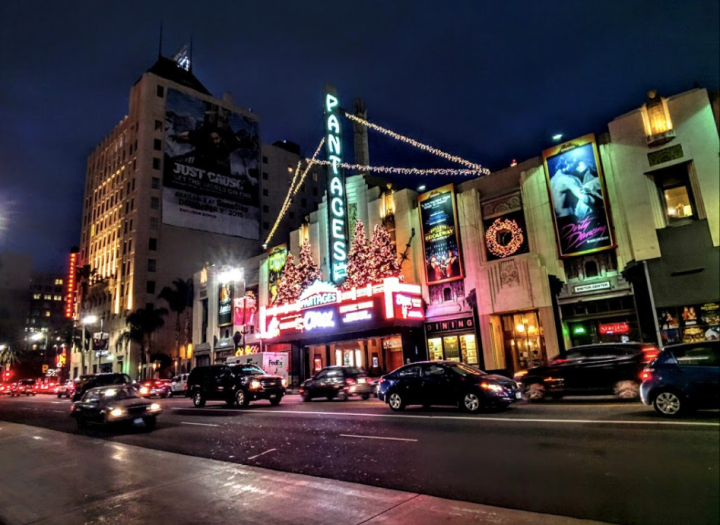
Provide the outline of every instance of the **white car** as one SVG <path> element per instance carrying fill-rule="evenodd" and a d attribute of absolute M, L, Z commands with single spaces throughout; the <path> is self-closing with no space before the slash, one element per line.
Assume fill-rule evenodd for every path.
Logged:
<path fill-rule="evenodd" d="M 185 373 L 186 374 L 181 374 L 172 378 L 171 381 L 170 392 L 170 396 L 179 395 L 184 395 L 189 374 Z"/>

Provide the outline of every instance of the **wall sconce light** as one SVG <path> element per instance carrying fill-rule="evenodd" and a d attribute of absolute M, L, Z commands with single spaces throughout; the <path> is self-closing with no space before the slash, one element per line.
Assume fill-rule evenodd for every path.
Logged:
<path fill-rule="evenodd" d="M 675 138 L 675 133 L 667 106 L 666 99 L 658 95 L 655 90 L 648 91 L 648 98 L 641 110 L 646 134 L 647 144 L 650 147 L 662 145 L 669 142 Z"/>

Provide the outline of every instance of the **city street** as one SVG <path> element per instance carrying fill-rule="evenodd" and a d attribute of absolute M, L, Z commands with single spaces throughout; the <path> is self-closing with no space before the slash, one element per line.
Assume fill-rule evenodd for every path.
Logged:
<path fill-rule="evenodd" d="M 187 398 L 160 400 L 165 410 L 155 431 L 147 433 L 141 426 L 116 433 L 93 427 L 85 435 L 153 449 L 448 498 L 503 507 L 618 523 L 646 524 L 675 523 L 717 523 L 720 516 L 718 508 L 720 449 L 718 412 L 709 412 L 678 420 L 661 419 L 649 408 L 637 403 L 618 402 L 610 398 L 572 399 L 531 405 L 521 402 L 506 411 L 470 416 L 449 408 L 410 408 L 403 413 L 394 413 L 376 399 L 303 403 L 298 396 L 287 396 L 278 408 L 261 401 L 245 409 L 227 408 L 221 403 L 210 403 L 202 409 L 195 409 Z M 74 434 L 79 432 L 69 415 L 69 400 L 40 395 L 33 398 L 0 398 L 0 419 Z"/>

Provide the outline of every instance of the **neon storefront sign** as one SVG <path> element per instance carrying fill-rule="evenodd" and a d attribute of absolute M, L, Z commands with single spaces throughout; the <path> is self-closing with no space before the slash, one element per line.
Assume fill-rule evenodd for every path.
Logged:
<path fill-rule="evenodd" d="M 315 310 L 310 310 L 305 313 L 303 317 L 303 326 L 305 331 L 310 331 L 319 328 L 335 328 L 334 310 L 327 310 L 323 311 Z"/>

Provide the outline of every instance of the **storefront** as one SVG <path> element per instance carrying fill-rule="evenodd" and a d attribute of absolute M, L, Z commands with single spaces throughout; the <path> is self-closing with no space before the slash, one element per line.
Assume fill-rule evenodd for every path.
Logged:
<path fill-rule="evenodd" d="M 317 282 L 307 289 L 296 303 L 260 308 L 260 334 L 265 351 L 291 351 L 293 382 L 298 382 L 329 365 L 354 366 L 367 370 L 371 375 L 380 375 L 396 368 L 409 360 L 414 361 L 425 359 L 422 326 L 425 316 L 420 286 L 402 283 L 397 278 L 388 278 L 382 283 L 348 291 L 339 290 L 331 283 Z"/>
<path fill-rule="evenodd" d="M 504 353 L 507 374 L 511 376 L 516 373 L 534 367 L 546 364 L 547 358 L 544 329 L 541 323 L 537 310 L 529 310 L 496 316 L 492 325 L 501 327 Z"/>
<path fill-rule="evenodd" d="M 658 309 L 658 320 L 663 346 L 670 344 L 700 342 L 710 340 L 720 340 L 720 304 L 715 302 L 711 303 L 688 305 Z"/>
<path fill-rule="evenodd" d="M 425 323 L 425 328 L 429 360 L 446 360 L 462 362 L 468 364 L 483 367 L 479 357 L 478 344 L 479 338 L 476 331 L 476 323 L 472 314 L 462 317 L 439 320 Z"/>

